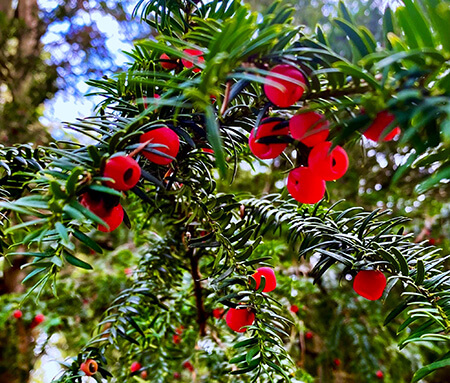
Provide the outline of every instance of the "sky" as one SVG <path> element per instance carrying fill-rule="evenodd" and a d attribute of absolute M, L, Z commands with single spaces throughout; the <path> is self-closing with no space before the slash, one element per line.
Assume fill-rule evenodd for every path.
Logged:
<path fill-rule="evenodd" d="M 83 97 L 79 95 L 89 93 L 89 88 L 85 82 L 85 78 L 81 78 L 76 85 L 78 95 L 74 90 L 70 91 L 63 89 L 57 92 L 54 98 L 45 102 L 44 114 L 41 118 L 41 123 L 50 127 L 52 135 L 55 139 L 60 139 L 64 137 L 63 122 L 71 122 L 79 118 L 90 116 L 94 113 L 94 107 L 102 99 L 99 97 Z M 129 57 L 122 51 L 131 51 L 133 47 L 133 43 L 127 39 L 121 30 L 119 23 L 111 16 L 103 14 L 99 12 L 91 12 L 88 17 L 97 22 L 97 25 L 107 38 L 106 45 L 117 66 L 122 66 L 129 61 Z M 56 24 L 52 24 L 47 32 L 42 39 L 44 46 L 56 41 L 60 40 L 60 34 L 65 32 L 69 26 L 68 21 Z M 47 0 L 38 0 L 39 6 L 43 9 L 53 9 L 59 1 Z M 54 58 L 58 59 L 60 55 L 64 55 L 70 46 L 59 46 L 57 50 L 53 48 L 50 52 Z M 128 12 L 131 15 L 134 5 L 129 7 Z M 81 23 L 91 21 L 82 19 L 78 21 Z"/>

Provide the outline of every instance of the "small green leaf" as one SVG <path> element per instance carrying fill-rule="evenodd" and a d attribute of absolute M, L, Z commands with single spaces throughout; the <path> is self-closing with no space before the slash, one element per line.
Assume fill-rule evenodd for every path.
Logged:
<path fill-rule="evenodd" d="M 225 161 L 223 148 L 222 139 L 220 135 L 219 127 L 216 120 L 214 111 L 212 107 L 208 105 L 205 110 L 207 133 L 208 140 L 210 143 L 214 152 L 215 157 L 217 166 L 222 177 L 225 177 L 227 170 Z"/>
<path fill-rule="evenodd" d="M 77 267 L 89 270 L 93 269 L 91 265 L 83 261 L 78 258 L 67 252 L 64 252 L 64 257 L 68 263 L 69 263 Z"/>

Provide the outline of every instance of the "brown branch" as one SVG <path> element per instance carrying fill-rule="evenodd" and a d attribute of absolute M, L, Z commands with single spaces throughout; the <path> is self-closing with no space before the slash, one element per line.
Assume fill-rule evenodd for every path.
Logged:
<path fill-rule="evenodd" d="M 206 323 L 208 316 L 205 310 L 203 302 L 201 280 L 201 275 L 200 275 L 198 262 L 199 258 L 196 254 L 195 249 L 189 249 L 187 253 L 190 260 L 191 268 L 191 274 L 193 279 L 194 285 L 194 291 L 196 300 L 197 314 L 197 322 L 199 325 L 200 336 L 206 336 Z"/>
<path fill-rule="evenodd" d="M 230 93 L 231 87 L 231 81 L 226 82 L 226 86 L 224 98 L 222 106 L 220 112 L 221 117 L 225 112 L 227 109 L 227 105 L 228 107 Z"/>

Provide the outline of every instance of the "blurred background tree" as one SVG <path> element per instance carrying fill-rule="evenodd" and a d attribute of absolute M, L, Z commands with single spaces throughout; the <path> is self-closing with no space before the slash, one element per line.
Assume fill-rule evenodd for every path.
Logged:
<path fill-rule="evenodd" d="M 47 142 L 49 138 L 49 127 L 43 125 L 40 118 L 44 115 L 44 103 L 56 95 L 64 100 L 73 95 L 79 98 L 87 89 L 83 82 L 92 77 L 100 77 L 106 74 L 110 75 L 123 68 L 117 57 L 119 41 L 124 40 L 124 46 L 131 46 L 134 39 L 150 36 L 150 28 L 129 16 L 135 1 L 106 1 L 92 2 L 75 0 L 71 1 L 5 0 L 0 3 L 0 125 L 1 143 L 6 144 L 32 142 L 37 144 Z M 115 38 L 111 40 L 111 34 L 115 34 Z M 74 108 L 67 105 L 67 110 Z"/>

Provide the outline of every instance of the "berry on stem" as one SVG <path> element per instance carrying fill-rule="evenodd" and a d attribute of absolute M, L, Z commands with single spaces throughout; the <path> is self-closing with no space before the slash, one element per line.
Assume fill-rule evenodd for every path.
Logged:
<path fill-rule="evenodd" d="M 97 371 L 98 369 L 98 365 L 96 361 L 92 359 L 87 359 L 85 362 L 80 365 L 80 370 L 84 372 L 86 376 L 90 376 L 94 375 Z"/>
<path fill-rule="evenodd" d="M 312 147 L 320 143 L 325 141 L 329 134 L 329 122 L 324 119 L 324 115 L 316 112 L 307 112 L 293 116 L 289 121 L 289 130 L 292 137 L 297 140 L 310 147 Z"/>
<path fill-rule="evenodd" d="M 192 372 L 194 371 L 194 367 L 191 362 L 187 361 L 185 361 L 182 366 L 186 369 Z"/>
<path fill-rule="evenodd" d="M 124 216 L 124 211 L 121 205 L 119 203 L 118 205 L 109 210 L 108 213 L 104 216 L 99 217 L 108 224 L 109 228 L 107 227 L 102 225 L 98 225 L 98 230 L 102 232 L 111 232 L 117 228 L 119 227 L 123 220 Z"/>
<path fill-rule="evenodd" d="M 269 267 L 262 267 L 257 269 L 255 273 L 251 276 L 255 279 L 256 283 L 256 289 L 258 289 L 261 283 L 261 279 L 263 275 L 265 278 L 265 285 L 263 291 L 264 292 L 269 292 L 273 291 L 276 287 L 277 283 L 276 281 L 276 277 L 273 269 Z"/>
<path fill-rule="evenodd" d="M 23 314 L 21 310 L 15 310 L 13 313 L 13 317 L 17 319 L 20 319 L 21 318 Z"/>
<path fill-rule="evenodd" d="M 150 131 L 141 135 L 140 140 L 141 143 L 146 142 L 150 140 L 152 144 L 159 144 L 167 146 L 165 147 L 159 147 L 155 148 L 155 150 L 175 158 L 178 153 L 180 145 L 179 138 L 177 134 L 174 131 L 167 127 L 162 127 Z M 162 165 L 167 165 L 173 161 L 171 158 L 168 158 L 155 153 L 151 153 L 144 150 L 142 153 L 149 160 L 157 164 Z"/>
<path fill-rule="evenodd" d="M 177 334 L 174 334 L 173 337 L 173 343 L 176 344 L 180 344 L 182 340 L 181 336 Z"/>
<path fill-rule="evenodd" d="M 375 375 L 377 375 L 375 376 L 379 379 L 383 379 L 384 377 L 384 375 L 382 371 L 380 370 L 378 370 Z"/>
<path fill-rule="evenodd" d="M 176 60 L 171 60 L 169 56 L 165 53 L 162 53 L 160 57 L 160 63 L 162 68 L 167 70 L 171 70 L 176 68 L 177 66 Z"/>
<path fill-rule="evenodd" d="M 330 149 L 333 143 L 326 141 L 315 146 L 311 151 L 308 158 L 308 163 L 310 170 L 326 181 L 333 181 L 342 177 L 347 171 L 349 164 L 348 156 L 345 150 L 341 146 L 336 146 L 330 153 Z"/>
<path fill-rule="evenodd" d="M 245 308 L 233 309 L 235 308 L 230 308 L 226 316 L 226 322 L 229 327 L 234 331 L 241 333 L 245 332 L 247 329 L 243 326 L 248 326 L 253 324 L 255 319 L 255 315 L 252 311 Z"/>
<path fill-rule="evenodd" d="M 261 143 L 257 142 L 257 140 L 264 137 L 275 136 L 280 136 L 288 134 L 288 127 L 283 127 L 279 129 L 275 129 L 280 122 L 279 120 L 271 121 L 267 119 L 263 119 L 261 123 L 258 128 L 255 137 L 255 129 L 252 129 L 249 138 L 249 146 L 252 153 L 257 157 L 261 159 L 272 159 L 280 155 L 287 147 L 287 143 L 273 143 L 269 144 Z"/>
<path fill-rule="evenodd" d="M 268 99 L 274 104 L 279 107 L 289 107 L 299 100 L 304 93 L 306 81 L 302 73 L 296 68 L 290 65 L 282 64 L 283 65 L 278 65 L 271 69 L 270 73 L 266 78 L 267 81 L 264 85 L 264 91 Z M 282 75 L 288 77 L 290 80 L 278 78 L 272 75 Z"/>
<path fill-rule="evenodd" d="M 142 365 L 138 362 L 136 361 L 132 363 L 130 367 L 130 372 L 133 373 L 141 369 L 142 367 Z"/>
<path fill-rule="evenodd" d="M 105 183 L 107 186 L 116 190 L 123 191 L 129 190 L 135 186 L 139 180 L 141 175 L 141 169 L 139 165 L 133 158 L 126 156 L 115 156 L 117 157 L 110 158 L 107 162 L 104 169 L 103 176 L 114 180 L 113 182 L 109 181 Z"/>
<path fill-rule="evenodd" d="M 369 300 L 377 300 L 381 297 L 386 286 L 386 277 L 381 271 L 377 270 L 362 270 L 357 273 L 354 279 L 353 286 L 354 291 L 361 296 Z"/>
<path fill-rule="evenodd" d="M 105 202 L 100 193 L 95 193 L 87 192 L 81 195 L 80 204 L 98 216 L 102 217 L 108 214 L 108 210 L 106 206 L 105 207 Z"/>
<path fill-rule="evenodd" d="M 333 364 L 337 367 L 340 366 L 341 362 L 342 361 L 338 358 L 336 358 L 333 360 Z"/>
<path fill-rule="evenodd" d="M 311 331 L 307 331 L 309 332 L 306 332 L 305 337 L 308 341 L 309 340 L 313 338 L 313 333 Z"/>
<path fill-rule="evenodd" d="M 394 122 L 395 116 L 391 113 L 387 111 L 382 111 L 377 114 L 375 119 L 372 123 L 363 134 L 367 138 L 373 141 L 378 142 L 380 141 L 380 138 L 385 130 L 389 126 Z M 401 129 L 397 126 L 390 131 L 383 139 L 383 141 L 389 141 L 396 137 L 397 135 L 401 133 Z"/>
<path fill-rule="evenodd" d="M 183 52 L 188 55 L 192 57 L 192 61 L 184 58 L 182 58 L 182 62 L 185 67 L 189 69 L 193 67 L 195 62 L 196 63 L 202 63 L 204 62 L 203 53 L 202 51 L 195 49 L 185 49 Z M 202 70 L 199 68 L 194 68 L 193 71 L 195 73 L 199 72 Z"/>
<path fill-rule="evenodd" d="M 294 304 L 295 305 L 291 305 L 290 310 L 291 312 L 296 313 L 299 311 L 299 307 L 298 306 Z"/>
<path fill-rule="evenodd" d="M 142 379 L 146 379 L 148 376 L 148 374 L 146 370 L 142 371 L 140 375 Z"/>
<path fill-rule="evenodd" d="M 222 308 L 217 308 L 213 309 L 212 313 L 214 317 L 214 318 L 219 319 L 221 319 L 224 313 L 224 309 Z"/>
<path fill-rule="evenodd" d="M 323 197 L 325 193 L 325 181 L 308 167 L 299 167 L 292 170 L 289 174 L 287 184 L 287 188 L 290 195 L 299 202 L 305 204 L 313 204 L 319 202 Z"/>
<path fill-rule="evenodd" d="M 36 327 L 45 320 L 45 318 L 43 314 L 37 314 L 33 319 L 30 325 L 31 330 L 32 329 Z"/>

